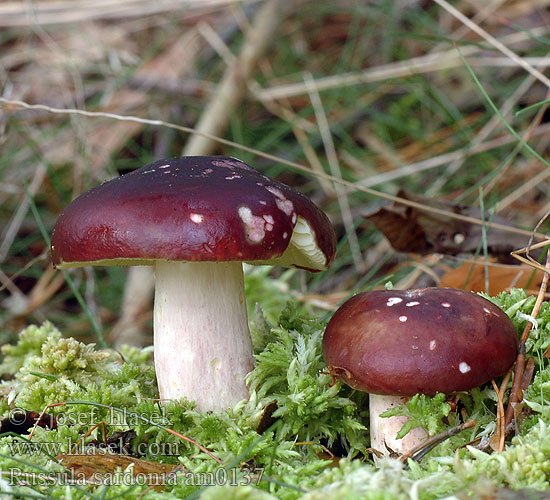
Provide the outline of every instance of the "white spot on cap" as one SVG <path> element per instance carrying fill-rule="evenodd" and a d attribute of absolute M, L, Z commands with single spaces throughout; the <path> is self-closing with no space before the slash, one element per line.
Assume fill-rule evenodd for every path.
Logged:
<path fill-rule="evenodd" d="M 399 321 L 404 323 L 405 322 L 406 322 L 408 318 L 406 317 L 408 316 L 400 316 L 399 319 Z"/>
<path fill-rule="evenodd" d="M 266 223 L 264 219 L 261 217 L 253 215 L 251 210 L 247 207 L 239 207 L 238 212 L 239 216 L 245 225 L 246 236 L 251 242 L 255 243 L 259 243 L 264 239 L 265 235 L 265 227 Z"/>
<path fill-rule="evenodd" d="M 277 207 L 287 215 L 289 216 L 293 213 L 294 209 L 293 203 L 285 197 L 283 193 L 277 188 L 273 186 L 266 186 L 266 189 L 276 197 L 276 201 Z M 295 223 L 295 220 L 292 222 Z"/>
<path fill-rule="evenodd" d="M 431 340 L 429 345 L 429 349 L 432 350 L 434 350 L 435 349 L 437 344 L 436 341 L 437 340 Z"/>
<path fill-rule="evenodd" d="M 265 229 L 268 231 L 272 231 L 274 224 L 274 220 L 272 216 L 270 215 L 263 215 L 263 219 L 267 222 L 266 223 Z"/>
<path fill-rule="evenodd" d="M 414 301 L 406 303 L 407 308 L 408 307 L 412 307 L 416 306 L 420 304 L 421 303 L 417 301 Z"/>
<path fill-rule="evenodd" d="M 487 308 L 485 307 L 483 308 L 484 312 L 487 312 L 485 313 L 489 314 L 493 313 Z"/>
<path fill-rule="evenodd" d="M 157 168 L 164 169 L 170 167 L 170 165 L 168 164 L 160 166 Z"/>
<path fill-rule="evenodd" d="M 162 172 L 165 174 L 170 174 L 170 171 L 166 171 Z"/>
<path fill-rule="evenodd" d="M 191 221 L 197 224 L 199 224 L 203 222 L 204 216 L 201 214 L 192 213 L 190 216 Z"/>
<path fill-rule="evenodd" d="M 288 234 L 289 233 L 285 232 L 283 234 L 283 239 L 284 239 L 288 238 Z"/>
<path fill-rule="evenodd" d="M 241 177 L 240 175 L 234 175 L 232 176 L 225 177 L 226 180 L 230 180 L 242 178 Z"/>
<path fill-rule="evenodd" d="M 441 306 L 446 308 L 450 308 L 451 306 L 451 304 L 447 302 L 443 302 L 442 304 L 441 302 Z"/>
<path fill-rule="evenodd" d="M 242 168 L 251 169 L 249 166 L 239 160 L 232 158 L 226 158 L 222 159 L 213 160 L 212 165 L 220 167 L 231 168 L 229 169 L 236 168 Z"/>
<path fill-rule="evenodd" d="M 459 367 L 459 371 L 464 374 L 470 371 L 471 369 L 471 367 L 465 362 L 460 362 Z"/>
<path fill-rule="evenodd" d="M 263 200 L 260 200 L 259 202 L 260 204 L 265 206 L 266 204 L 267 206 L 267 202 Z"/>
<path fill-rule="evenodd" d="M 386 305 L 389 307 L 390 307 L 403 301 L 403 299 L 399 297 L 393 297 L 389 298 Z"/>
<path fill-rule="evenodd" d="M 152 170 L 143 171 L 143 174 L 154 173 L 155 171 L 154 169 Z"/>
<path fill-rule="evenodd" d="M 296 213 L 293 213 L 292 216 L 292 223 L 295 224 L 297 220 L 297 216 Z"/>

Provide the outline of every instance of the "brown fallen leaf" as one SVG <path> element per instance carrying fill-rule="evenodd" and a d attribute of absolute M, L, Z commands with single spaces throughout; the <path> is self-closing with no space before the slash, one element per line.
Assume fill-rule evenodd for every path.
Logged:
<path fill-rule="evenodd" d="M 271 415 L 278 409 L 277 401 L 273 400 L 267 404 L 263 411 L 259 422 L 257 426 L 257 434 L 263 434 L 277 419 Z"/>
<path fill-rule="evenodd" d="M 376 226 L 387 237 L 394 249 L 398 251 L 423 254 L 436 253 L 455 255 L 461 253 L 470 253 L 476 251 L 482 240 L 482 226 L 464 221 L 453 219 L 442 214 L 429 213 L 420 209 L 393 203 L 363 216 Z M 527 237 L 502 230 L 486 227 L 487 246 L 489 253 L 497 257 L 500 262 L 513 262 L 509 254 L 513 249 L 525 246 Z M 431 207 L 445 210 L 457 214 L 481 219 L 481 213 L 479 209 L 436 200 L 401 190 L 397 196 Z M 506 224 L 510 223 L 506 219 L 486 213 L 484 219 L 495 223 Z"/>
<path fill-rule="evenodd" d="M 6 417 L 0 420 L 0 434 L 10 432 L 21 435 L 26 434 L 35 426 L 39 426 L 48 429 L 57 429 L 57 421 L 55 417 L 46 413 L 41 416 L 38 412 L 34 411 L 18 410 L 10 412 L 8 417 Z"/>
<path fill-rule="evenodd" d="M 91 453 L 71 454 L 61 454 L 56 457 L 68 470 L 74 479 L 80 482 L 84 479 L 91 484 L 98 485 L 112 483 L 117 480 L 116 471 L 124 471 L 132 464 L 131 475 L 140 484 L 146 484 L 158 491 L 163 489 L 165 485 L 173 480 L 173 475 L 181 466 L 143 460 L 128 456 L 116 454 L 105 451 L 95 450 Z"/>
<path fill-rule="evenodd" d="M 513 288 L 523 288 L 536 294 L 541 284 L 543 273 L 528 266 L 524 265 L 510 265 L 500 264 L 490 261 L 487 266 L 489 289 L 488 291 L 489 295 L 496 295 L 501 292 L 509 290 Z M 483 260 L 476 261 L 470 260 L 447 272 L 441 277 L 439 287 L 452 287 L 477 292 L 486 292 L 485 285 L 485 270 L 486 266 Z"/>

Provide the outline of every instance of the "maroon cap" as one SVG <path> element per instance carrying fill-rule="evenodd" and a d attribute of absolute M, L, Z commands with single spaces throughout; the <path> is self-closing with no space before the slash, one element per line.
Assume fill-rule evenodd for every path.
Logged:
<path fill-rule="evenodd" d="M 331 373 L 357 389 L 374 394 L 409 396 L 419 393 L 432 395 L 438 392 L 447 393 L 471 389 L 507 372 L 516 359 L 518 342 L 515 327 L 506 314 L 491 302 L 473 293 L 451 288 L 428 288 L 408 291 L 376 291 L 358 294 L 342 305 L 328 323 L 323 341 L 324 356 Z"/>
<path fill-rule="evenodd" d="M 151 264 L 158 260 L 191 261 L 245 261 L 258 264 L 278 264 L 316 270 L 325 269 L 334 259 L 336 239 L 333 229 L 326 215 L 304 195 L 285 185 L 259 173 L 241 161 L 229 157 L 197 156 L 161 160 L 96 187 L 77 198 L 60 215 L 52 234 L 51 249 L 53 264 L 58 267 L 90 265 L 136 265 Z"/>

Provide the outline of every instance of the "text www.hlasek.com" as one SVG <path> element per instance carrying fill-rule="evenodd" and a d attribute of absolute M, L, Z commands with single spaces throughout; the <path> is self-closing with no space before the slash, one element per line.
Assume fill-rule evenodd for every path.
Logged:
<path fill-rule="evenodd" d="M 70 454 L 75 455 L 88 455 L 97 453 L 99 451 L 112 451 L 116 453 L 116 449 L 124 449 L 124 442 L 121 438 L 118 442 L 112 442 L 106 447 L 99 447 L 88 446 L 81 441 L 73 443 L 69 438 L 66 443 L 56 442 L 43 442 L 13 441 L 7 444 L 12 455 L 33 455 L 44 454 L 54 456 L 64 452 L 64 450 L 70 450 Z M 184 453 L 178 443 L 147 443 L 144 442 L 135 444 L 132 449 L 135 454 L 139 456 L 149 455 L 156 456 L 178 456 Z"/>

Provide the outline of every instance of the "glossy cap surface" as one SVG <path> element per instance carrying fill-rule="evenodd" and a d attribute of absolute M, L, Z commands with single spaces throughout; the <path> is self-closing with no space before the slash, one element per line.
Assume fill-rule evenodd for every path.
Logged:
<path fill-rule="evenodd" d="M 427 288 L 407 291 L 376 291 L 358 294 L 342 305 L 328 323 L 323 342 L 324 356 L 331 373 L 357 389 L 374 394 L 411 396 L 417 393 L 432 395 L 437 392 L 448 393 L 471 389 L 507 372 L 514 362 L 517 354 L 517 333 L 511 321 L 503 311 L 491 302 L 473 293 L 451 288 Z"/>
<path fill-rule="evenodd" d="M 74 200 L 60 215 L 52 234 L 51 251 L 54 265 L 61 268 L 88 265 L 134 265 L 153 264 L 156 260 L 193 261 L 244 261 L 260 264 L 277 264 L 316 270 L 325 269 L 333 261 L 336 244 L 334 231 L 326 215 L 306 197 L 297 191 L 260 173 L 236 158 L 211 156 L 161 160 L 96 187 Z"/>

